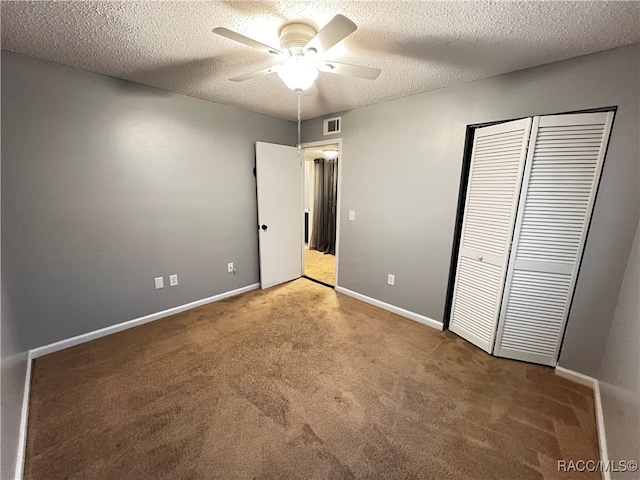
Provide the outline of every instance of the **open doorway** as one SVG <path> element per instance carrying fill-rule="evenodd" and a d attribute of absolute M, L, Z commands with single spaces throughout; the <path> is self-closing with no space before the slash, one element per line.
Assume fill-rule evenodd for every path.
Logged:
<path fill-rule="evenodd" d="M 311 279 L 332 287 L 336 286 L 336 264 L 338 201 L 338 180 L 340 156 L 340 143 L 328 143 L 308 146 L 304 150 L 304 200 L 303 204 L 304 212 L 304 275 Z"/>

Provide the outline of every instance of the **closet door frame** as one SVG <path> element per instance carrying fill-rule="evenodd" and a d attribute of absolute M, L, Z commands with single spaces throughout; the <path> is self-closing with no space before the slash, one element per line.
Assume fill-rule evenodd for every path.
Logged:
<path fill-rule="evenodd" d="M 494 355 L 543 365 L 556 366 L 571 308 L 586 242 L 596 200 L 615 115 L 615 109 L 600 109 L 596 110 L 562 114 L 534 116 L 525 166 L 525 171 L 519 198 L 515 224 L 508 264 L 494 345 Z M 557 273 L 572 274 L 568 289 L 569 293 L 564 310 L 564 316 L 560 325 L 560 333 L 551 363 L 547 355 L 542 355 L 505 349 L 501 353 L 499 348 L 503 333 L 509 295 L 516 266 L 516 252 L 512 250 L 519 242 L 528 190 L 533 164 L 533 158 L 535 154 L 535 144 L 538 134 L 540 120 L 543 116 L 546 122 L 553 122 L 553 117 L 559 117 L 569 115 L 589 115 L 596 113 L 608 113 L 603 136 L 603 140 L 598 157 L 594 174 L 595 187 L 591 191 L 587 205 L 588 220 L 584 223 L 576 255 L 576 262 L 570 270 L 567 266 L 557 265 Z M 556 125 L 564 125 L 560 119 Z"/>

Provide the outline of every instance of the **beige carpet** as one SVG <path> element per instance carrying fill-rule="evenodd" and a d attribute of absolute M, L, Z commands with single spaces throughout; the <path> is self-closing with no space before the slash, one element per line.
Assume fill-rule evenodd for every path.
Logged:
<path fill-rule="evenodd" d="M 556 461 L 598 459 L 594 406 L 590 389 L 556 376 L 549 368 L 491 357 L 449 332 L 440 332 L 344 296 L 307 280 L 302 279 L 264 291 L 253 291 L 34 360 L 25 479 L 32 479 L 343 479 L 501 479 L 600 478 L 598 474 L 558 474 Z"/>
<path fill-rule="evenodd" d="M 325 254 L 316 250 L 311 250 L 305 246 L 305 275 L 309 277 L 323 282 L 333 286 L 335 285 L 336 260 L 334 255 L 329 254 Z"/>

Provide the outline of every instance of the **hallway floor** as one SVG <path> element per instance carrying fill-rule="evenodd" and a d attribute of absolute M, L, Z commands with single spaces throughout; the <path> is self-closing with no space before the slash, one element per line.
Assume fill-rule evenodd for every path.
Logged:
<path fill-rule="evenodd" d="M 335 256 L 330 254 L 325 254 L 316 250 L 312 250 L 305 246 L 305 275 L 309 277 L 323 282 L 330 285 L 335 286 L 336 260 Z"/>

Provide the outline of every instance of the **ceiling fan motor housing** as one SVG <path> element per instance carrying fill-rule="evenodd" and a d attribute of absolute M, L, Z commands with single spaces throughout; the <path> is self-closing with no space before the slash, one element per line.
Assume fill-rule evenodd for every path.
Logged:
<path fill-rule="evenodd" d="M 301 49 L 315 36 L 317 32 L 316 28 L 309 24 L 298 21 L 286 23 L 281 26 L 278 32 L 280 39 L 281 48 L 285 50 L 297 49 Z"/>

